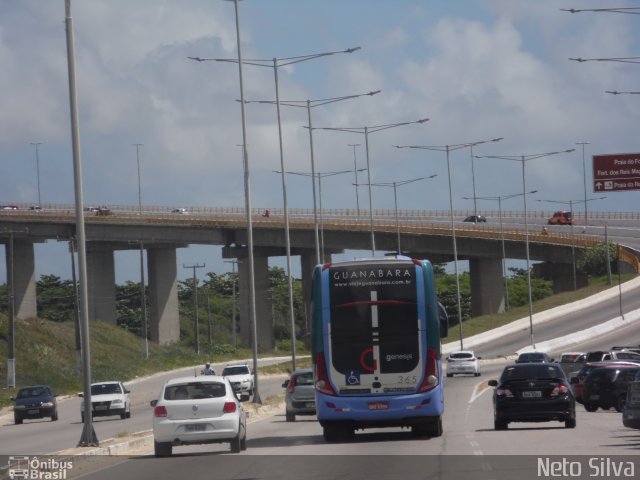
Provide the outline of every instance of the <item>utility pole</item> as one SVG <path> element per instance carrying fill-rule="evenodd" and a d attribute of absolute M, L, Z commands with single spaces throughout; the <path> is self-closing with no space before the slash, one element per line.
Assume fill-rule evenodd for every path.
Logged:
<path fill-rule="evenodd" d="M 209 346 L 212 346 L 212 331 L 211 312 L 209 294 L 207 294 L 207 315 L 208 337 L 208 342 Z"/>
<path fill-rule="evenodd" d="M 232 264 L 232 274 L 233 278 L 232 289 L 232 342 L 234 349 L 237 348 L 237 336 L 236 329 L 237 331 L 236 322 L 236 285 L 236 265 L 239 261 L 236 259 L 232 260 L 226 260 L 223 262 Z"/>
<path fill-rule="evenodd" d="M 184 268 L 192 269 L 193 273 L 193 290 L 194 288 L 193 297 L 194 319 L 195 341 L 195 351 L 198 356 L 200 354 L 199 343 L 199 328 L 198 305 L 198 298 L 197 294 L 198 286 L 197 282 L 196 269 L 205 267 L 205 264 L 195 264 L 193 265 L 183 265 L 183 269 Z"/>

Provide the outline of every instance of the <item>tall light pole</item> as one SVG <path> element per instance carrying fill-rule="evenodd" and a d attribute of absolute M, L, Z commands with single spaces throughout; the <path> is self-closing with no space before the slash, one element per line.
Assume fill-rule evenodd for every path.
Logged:
<path fill-rule="evenodd" d="M 349 144 L 347 145 L 353 148 L 353 153 L 354 171 L 355 181 L 354 186 L 355 184 L 356 204 L 356 209 L 357 219 L 359 219 L 360 213 L 359 201 L 358 188 L 358 172 L 357 168 L 356 147 L 362 144 Z"/>
<path fill-rule="evenodd" d="M 459 333 L 460 349 L 464 350 L 462 328 L 462 315 L 458 266 L 457 244 L 455 230 L 455 226 L 453 212 L 452 187 L 451 180 L 450 152 L 457 150 L 491 142 L 496 142 L 502 140 L 502 137 L 493 139 L 450 145 L 441 145 L 419 146 L 415 145 L 405 146 L 395 145 L 396 148 L 407 148 L 446 152 L 446 156 L 448 177 L 448 183 L 450 210 L 450 221 L 452 236 L 452 241 L 454 257 L 454 269 L 456 285 L 457 311 L 458 315 Z"/>
<path fill-rule="evenodd" d="M 141 240 L 139 244 L 140 283 L 141 313 L 141 326 L 142 332 L 143 352 L 144 358 L 149 358 L 148 339 L 148 331 L 146 305 L 145 279 L 144 270 L 144 246 Z M 140 147 L 144 145 L 140 143 L 131 144 L 136 147 L 137 174 L 138 182 L 138 207 L 139 205 L 138 215 L 142 216 L 141 183 L 140 154 Z"/>
<path fill-rule="evenodd" d="M 77 101 L 73 23 L 71 12 L 71 0 L 65 0 L 65 17 L 67 52 L 72 145 L 74 173 L 75 209 L 77 242 L 76 246 L 78 255 L 79 265 L 80 301 L 81 320 L 80 324 L 82 349 L 83 379 L 83 398 L 86 406 L 91 405 L 91 376 L 88 303 L 88 290 L 85 229 L 83 211 L 82 168 L 80 145 L 79 121 Z M 84 415 L 83 430 L 78 446 L 98 446 L 98 440 L 93 427 L 91 408 L 87 408 Z"/>
<path fill-rule="evenodd" d="M 405 180 L 399 181 L 387 182 L 373 183 L 372 186 L 385 187 L 392 187 L 394 194 L 395 218 L 396 223 L 397 243 L 397 251 L 398 255 L 402 254 L 401 245 L 401 240 L 399 220 L 399 216 L 397 194 L 397 187 L 402 186 L 419 181 L 426 179 L 430 179 L 436 177 L 437 173 L 428 177 L 421 177 Z"/>
<path fill-rule="evenodd" d="M 588 211 L 587 202 L 588 204 L 587 193 L 586 169 L 585 154 L 585 145 L 589 145 L 591 142 L 582 141 L 580 142 L 576 142 L 576 145 L 582 145 L 582 153 L 583 175 L 584 197 L 585 226 L 585 228 L 588 227 Z"/>
<path fill-rule="evenodd" d="M 316 263 L 320 264 L 320 251 L 319 228 L 317 206 L 317 201 L 315 175 L 315 166 L 313 140 L 313 132 L 311 112 L 312 108 L 349 99 L 353 99 L 365 96 L 372 96 L 380 93 L 380 90 L 360 94 L 337 97 L 309 100 L 281 100 L 277 103 L 281 106 L 285 106 L 302 108 L 306 108 L 307 112 L 308 124 L 305 128 L 309 129 L 310 153 L 312 188 L 313 201 L 314 223 L 315 245 L 316 253 Z M 274 104 L 277 102 L 271 101 L 254 101 L 246 103 L 259 103 Z M 285 171 L 282 167 L 280 171 Z"/>
<path fill-rule="evenodd" d="M 474 145 L 469 145 L 470 155 L 471 164 L 472 180 L 473 197 L 474 205 L 474 215 L 477 216 L 477 207 L 476 194 L 475 175 L 474 158 L 473 149 Z M 492 141 L 496 142 L 502 140 L 504 137 L 500 137 L 492 140 Z"/>
<path fill-rule="evenodd" d="M 183 265 L 183 268 L 188 269 L 192 269 L 193 295 L 194 321 L 194 330 L 195 334 L 194 343 L 195 343 L 194 348 L 196 354 L 199 355 L 200 354 L 199 341 L 199 323 L 198 300 L 198 280 L 196 274 L 196 269 L 205 267 L 205 264 L 194 264 L 192 265 Z"/>
<path fill-rule="evenodd" d="M 501 205 L 502 200 L 510 199 L 516 197 L 524 195 L 524 193 L 519 193 L 515 194 L 500 196 L 485 196 L 473 197 L 478 200 L 494 200 L 498 201 L 500 230 L 502 251 L 502 267 L 505 292 L 505 310 L 509 310 L 510 306 L 508 284 L 506 269 L 506 253 Z M 537 190 L 532 190 L 527 194 L 533 194 L 537 192 Z M 472 198 L 469 197 L 462 197 L 467 200 Z"/>
<path fill-rule="evenodd" d="M 244 63 L 248 65 L 273 68 L 275 89 L 275 102 L 277 114 L 277 120 L 279 144 L 280 162 L 281 171 L 285 172 L 280 107 L 278 72 L 279 67 L 286 66 L 310 60 L 341 53 L 351 53 L 360 49 L 360 47 L 355 47 L 340 51 L 327 52 L 300 56 L 280 58 L 244 60 Z M 282 183 L 283 203 L 285 230 L 285 250 L 286 256 L 289 302 L 289 309 L 291 336 L 292 362 L 292 367 L 294 371 L 296 367 L 296 348 L 295 317 L 293 295 L 293 284 L 291 272 L 291 261 L 290 232 L 288 208 L 286 182 L 286 177 L 283 172 L 281 178 Z M 201 62 L 206 61 L 215 61 L 237 63 L 237 59 L 223 59 L 192 57 L 188 57 L 194 60 Z M 249 104 L 252 101 L 244 101 Z"/>
<path fill-rule="evenodd" d="M 370 226 L 371 244 L 372 256 L 375 256 L 376 249 L 375 242 L 374 223 L 373 214 L 372 193 L 371 189 L 372 181 L 368 135 L 380 131 L 402 126 L 414 124 L 421 124 L 427 122 L 429 118 L 425 118 L 414 121 L 404 122 L 389 124 L 359 127 L 315 127 L 319 130 L 337 131 L 363 134 L 365 139 L 365 147 L 368 179 L 367 183 L 368 187 L 369 207 Z"/>
<path fill-rule="evenodd" d="M 36 161 L 37 185 L 38 199 L 38 206 L 41 206 L 41 194 L 40 183 L 39 162 L 39 145 L 43 144 L 41 143 L 43 142 L 31 142 L 31 145 L 35 145 Z"/>
<path fill-rule="evenodd" d="M 351 173 L 350 169 L 345 171 L 319 172 L 310 173 L 304 172 L 296 172 L 288 171 L 284 173 L 288 174 L 302 176 L 312 176 L 318 179 L 319 204 L 320 220 L 319 218 L 320 228 L 320 247 L 321 255 L 318 263 L 325 263 L 324 248 L 323 219 L 322 210 L 322 192 L 321 188 L 322 182 L 321 183 L 322 178 L 342 174 Z M 274 171 L 274 173 L 283 173 L 280 171 Z M 358 171 L 363 171 L 366 169 L 361 169 Z"/>
<path fill-rule="evenodd" d="M 552 156 L 564 153 L 569 153 L 575 151 L 575 149 L 569 149 L 567 150 L 516 156 L 478 156 L 475 158 L 481 158 L 500 159 L 521 162 L 522 170 L 523 194 L 524 213 L 525 223 L 525 242 L 528 292 L 528 305 L 530 325 L 530 334 L 531 346 L 535 348 L 534 334 L 533 329 L 533 323 L 531 281 L 529 245 L 528 222 L 527 205 L 526 201 L 527 197 L 525 167 L 526 162 L 540 158 Z"/>
<path fill-rule="evenodd" d="M 253 403 L 261 404 L 262 403 L 259 391 L 259 382 L 257 352 L 257 324 L 256 309 L 254 263 L 253 246 L 252 213 L 249 159 L 247 145 L 246 122 L 243 77 L 243 65 L 242 56 L 238 0 L 229 0 L 234 2 L 235 12 L 236 35 L 237 45 L 237 61 L 239 73 L 240 101 L 241 108 L 243 159 L 245 203 L 245 212 L 247 224 L 247 249 L 249 284 L 249 303 L 252 347 L 252 362 L 254 374 L 254 388 Z"/>
<path fill-rule="evenodd" d="M 234 348 L 237 348 L 236 319 L 236 270 L 235 270 L 238 259 L 232 260 L 226 260 L 223 262 L 232 264 L 232 274 L 233 278 L 232 289 L 232 341 Z"/>

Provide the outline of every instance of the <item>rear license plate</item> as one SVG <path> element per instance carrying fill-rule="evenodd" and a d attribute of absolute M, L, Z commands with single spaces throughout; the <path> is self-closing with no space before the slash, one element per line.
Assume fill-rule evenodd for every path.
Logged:
<path fill-rule="evenodd" d="M 305 405 L 306 408 L 315 408 L 315 402 L 307 402 Z"/>
<path fill-rule="evenodd" d="M 204 424 L 189 424 L 185 425 L 185 430 L 188 431 L 205 431 L 206 429 L 206 425 Z"/>
<path fill-rule="evenodd" d="M 39 409 L 31 409 L 33 410 L 28 410 L 28 414 L 32 415 L 39 414 Z"/>
<path fill-rule="evenodd" d="M 372 403 L 368 403 L 368 406 L 369 410 L 385 410 L 389 408 L 389 403 L 387 402 L 370 402 Z"/>
<path fill-rule="evenodd" d="M 522 393 L 522 397 L 525 398 L 541 398 L 542 396 L 542 392 L 540 391 L 525 391 Z"/>

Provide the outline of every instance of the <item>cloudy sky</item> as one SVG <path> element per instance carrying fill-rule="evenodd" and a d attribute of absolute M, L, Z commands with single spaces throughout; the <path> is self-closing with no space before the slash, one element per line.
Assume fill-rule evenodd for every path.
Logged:
<path fill-rule="evenodd" d="M 446 145 L 504 137 L 502 142 L 474 148 L 475 155 L 527 155 L 577 148 L 575 152 L 527 162 L 527 187 L 539 190 L 538 199 L 583 200 L 582 148 L 575 142 L 586 141 L 588 195 L 595 196 L 591 188 L 590 158 L 592 154 L 638 152 L 639 95 L 606 95 L 605 90 L 640 91 L 640 65 L 616 62 L 574 62 L 568 58 L 605 58 L 638 56 L 639 16 L 607 13 L 566 13 L 559 9 L 637 6 L 633 1 L 535 0 L 243 0 L 239 7 L 244 59 L 282 58 L 361 47 L 357 52 L 316 59 L 279 69 L 280 100 L 320 99 L 383 90 L 380 94 L 313 109 L 313 122 L 316 127 L 363 127 L 429 118 L 425 124 L 400 127 L 370 135 L 370 156 L 373 182 L 398 181 L 436 174 L 438 179 L 408 185 L 399 192 L 400 208 L 448 209 L 445 155 L 439 152 L 394 149 L 393 145 Z M 138 192 L 135 143 L 140 143 L 142 204 L 176 207 L 244 207 L 238 69 L 234 63 L 194 62 L 186 57 L 236 58 L 234 2 L 219 0 L 85 0 L 72 2 L 85 204 L 137 205 Z M 69 110 L 64 0 L 0 0 L 0 203 L 35 202 L 38 196 L 34 141 L 38 145 L 42 203 L 72 203 L 74 198 Z M 272 171 L 280 168 L 275 106 L 252 104 L 246 106 L 253 206 L 274 209 L 282 206 L 280 177 Z M 316 130 L 314 140 L 317 172 L 353 169 L 353 144 L 364 143 L 363 135 Z M 285 169 L 306 172 L 310 171 L 306 109 L 282 108 Z M 522 191 L 520 164 L 515 162 L 476 159 L 476 195 L 505 195 Z M 454 210 L 473 209 L 473 202 L 461 198 L 472 195 L 471 164 L 468 148 L 451 155 Z M 322 182 L 324 208 L 356 208 L 352 175 L 340 175 Z M 244 66 L 245 99 L 275 100 L 273 73 L 271 68 Z M 54 273 L 69 278 L 66 244 L 37 246 L 37 274 Z M 610 193 L 605 200 L 590 202 L 589 210 L 638 211 L 638 193 Z M 309 178 L 290 176 L 287 182 L 289 207 L 312 208 Z M 217 248 L 180 250 L 178 261 L 207 263 L 211 270 L 225 270 Z M 393 190 L 377 189 L 373 208 L 393 208 Z M 118 282 L 137 276 L 118 265 Z M 366 166 L 363 146 L 355 148 L 359 167 Z M 520 211 L 522 203 L 515 200 L 504 208 Z M 542 211 L 561 206 L 533 204 Z"/>

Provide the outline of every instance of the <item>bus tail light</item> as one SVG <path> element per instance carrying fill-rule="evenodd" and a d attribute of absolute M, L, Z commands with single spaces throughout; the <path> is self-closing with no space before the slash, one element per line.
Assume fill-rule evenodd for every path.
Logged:
<path fill-rule="evenodd" d="M 438 371 L 437 358 L 437 351 L 432 348 L 427 348 L 427 352 L 426 369 L 423 381 L 418 388 L 418 393 L 422 393 L 430 390 L 436 387 L 439 383 Z"/>
<path fill-rule="evenodd" d="M 320 392 L 327 395 L 336 396 L 336 393 L 332 387 L 329 380 L 326 368 L 324 352 L 318 352 L 316 357 L 315 368 L 315 388 Z"/>

